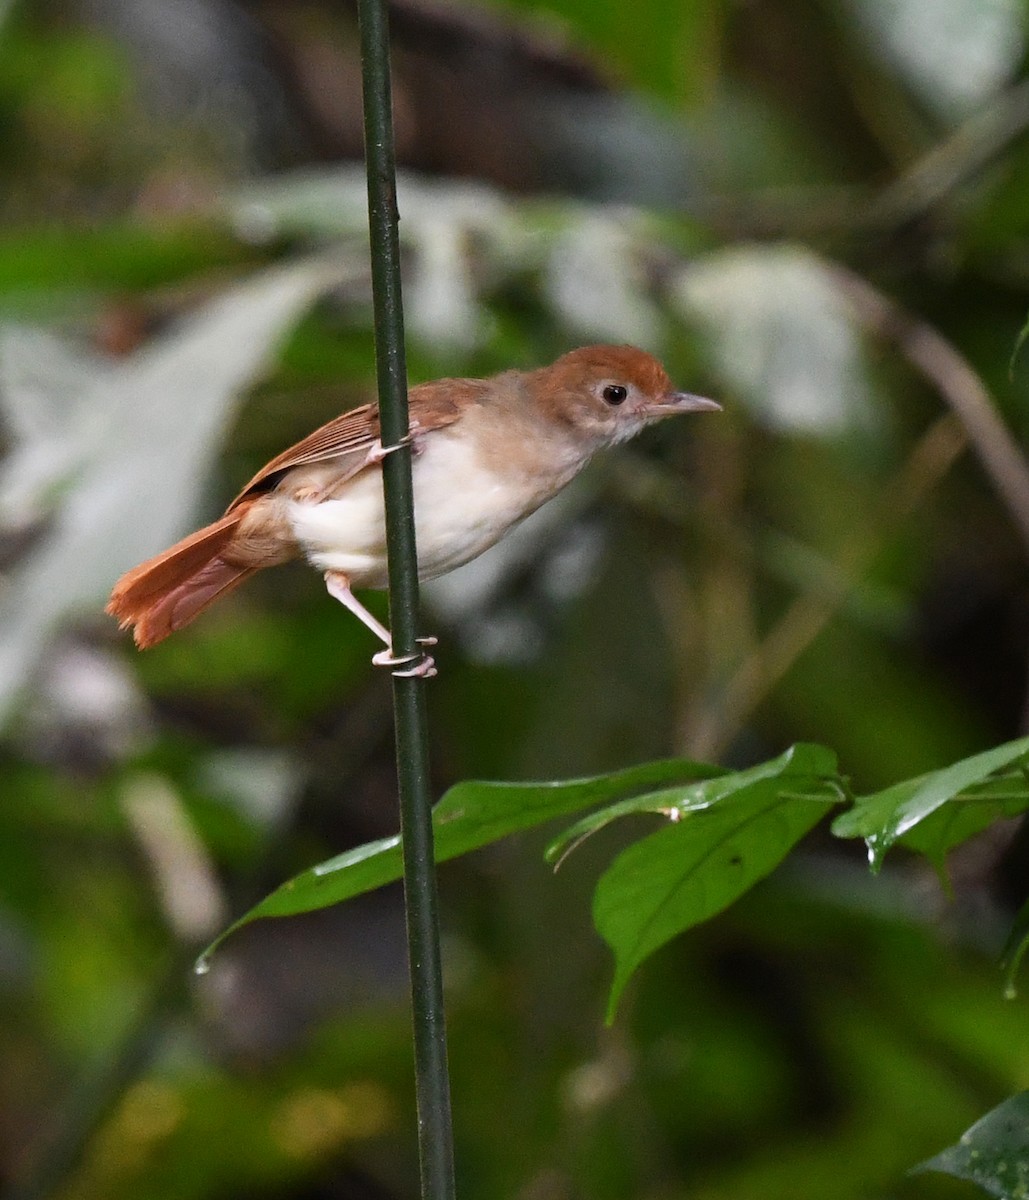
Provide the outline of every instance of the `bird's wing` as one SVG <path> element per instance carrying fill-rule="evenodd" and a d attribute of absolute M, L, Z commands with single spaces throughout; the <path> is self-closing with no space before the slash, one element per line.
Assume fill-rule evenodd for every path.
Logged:
<path fill-rule="evenodd" d="M 377 405 L 364 405 L 333 419 L 270 461 L 249 481 L 229 506 L 228 513 L 255 492 L 268 490 L 284 472 L 294 467 L 337 459 L 351 459 L 350 463 L 340 462 L 341 482 L 371 464 L 367 454 L 380 439 L 380 425 Z M 481 398 L 487 389 L 484 381 L 447 379 L 419 385 L 410 391 L 409 408 L 412 431 L 418 436 L 454 423 L 466 404 Z"/>

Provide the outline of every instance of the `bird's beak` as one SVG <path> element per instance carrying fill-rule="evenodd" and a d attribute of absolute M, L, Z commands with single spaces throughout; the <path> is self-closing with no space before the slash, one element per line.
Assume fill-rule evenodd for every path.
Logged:
<path fill-rule="evenodd" d="M 648 405 L 648 414 L 671 415 L 684 413 L 711 411 L 722 411 L 722 406 L 713 400 L 694 394 L 682 392 L 672 392 L 663 396 L 658 402 Z"/>

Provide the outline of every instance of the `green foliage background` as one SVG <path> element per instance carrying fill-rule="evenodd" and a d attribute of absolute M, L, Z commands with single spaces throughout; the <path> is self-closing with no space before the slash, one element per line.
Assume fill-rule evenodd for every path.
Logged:
<path fill-rule="evenodd" d="M 1029 517 L 1002 462 L 978 453 L 997 413 L 1017 448 L 1029 428 L 1025 365 L 1012 355 L 1029 306 L 1029 159 L 1024 4 L 857 0 L 805 5 L 554 0 L 477 9 L 485 43 L 512 29 L 527 55 L 580 54 L 597 79 L 572 99 L 515 69 L 510 93 L 541 141 L 502 149 L 538 166 L 516 195 L 490 182 L 404 180 L 401 193 L 413 378 L 542 363 L 575 343 L 626 338 L 650 345 L 684 386 L 719 398 L 725 414 L 665 427 L 596 466 L 530 536 L 426 595 L 426 625 L 442 639 L 429 699 L 438 792 L 467 779 L 572 779 L 678 754 L 743 769 L 805 741 L 833 748 L 855 794 L 868 794 L 1024 734 L 1029 633 L 1025 555 Z M 264 137 L 273 106 L 212 85 L 162 90 L 157 49 L 55 0 L 6 6 L 0 31 L 0 393 L 3 403 L 0 826 L 0 1175 L 11 1194 L 79 1197 L 410 1196 L 417 1187 L 399 898 L 389 888 L 318 913 L 251 924 L 226 942 L 202 979 L 188 968 L 209 937 L 312 864 L 395 831 L 389 688 L 369 667 L 370 640 L 299 566 L 257 580 L 168 644 L 138 656 L 100 614 L 106 584 L 140 557 L 215 513 L 264 460 L 344 407 L 370 398 L 373 369 L 359 167 Z M 542 853 L 561 826 L 519 833 L 442 869 L 460 1195 L 533 1199 L 970 1197 L 974 1186 L 907 1169 L 936 1154 L 1029 1075 L 1025 1000 L 1005 1000 L 997 959 L 1026 892 L 1027 842 L 1015 820 L 996 820 L 949 856 L 949 883 L 900 846 L 873 880 L 861 845 L 832 839 L 824 821 L 777 871 L 726 911 L 662 948 L 628 983 L 614 1024 L 603 1025 L 613 962 L 590 920 L 596 878 L 653 816 L 606 825 L 552 875 Z M 267 3 L 246 10 L 309 63 L 348 44 L 346 13 Z M 251 79 L 245 41 L 225 43 L 213 78 Z M 401 70 L 398 111 L 417 113 L 420 94 Z M 435 73 L 444 124 L 454 95 Z M 972 423 L 953 413 L 974 394 Z"/>

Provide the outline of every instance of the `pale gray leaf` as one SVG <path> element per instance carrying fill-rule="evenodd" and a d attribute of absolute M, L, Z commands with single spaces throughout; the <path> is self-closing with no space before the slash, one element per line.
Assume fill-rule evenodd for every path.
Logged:
<path fill-rule="evenodd" d="M 639 242 L 631 227 L 631 213 L 610 215 L 584 210 L 573 217 L 554 239 L 545 274 L 545 284 L 548 298 L 562 321 L 579 334 L 590 339 L 632 344 L 653 348 L 660 340 L 662 320 L 647 292 L 646 274 L 640 261 Z"/>
<path fill-rule="evenodd" d="M 859 335 L 847 305 L 821 261 L 802 247 L 786 246 L 742 246 L 701 257 L 684 269 L 672 288 L 672 300 L 706 337 L 714 363 L 765 424 L 786 430 L 831 435 L 852 428 L 869 427 L 873 419 Z"/>
<path fill-rule="evenodd" d="M 54 505 L 59 491 L 82 465 L 95 441 L 93 417 L 85 401 L 94 385 L 110 368 L 108 363 L 90 351 L 41 329 L 12 325 L 0 330 L 0 420 L 12 447 L 4 458 L 0 486 L 0 525 L 10 530 L 25 526 L 44 516 Z"/>
<path fill-rule="evenodd" d="M 87 395 L 68 402 L 92 414 L 86 459 L 64 496 L 45 539 L 6 581 L 0 596 L 0 623 L 6 632 L 0 646 L 0 716 L 6 715 L 55 628 L 68 616 L 99 607 L 119 574 L 184 533 L 194 518 L 198 496 L 240 395 L 275 355 L 280 339 L 317 295 L 339 280 L 339 267 L 319 260 L 271 270 L 223 294 L 96 380 L 86 380 Z"/>
<path fill-rule="evenodd" d="M 942 116 L 957 120 L 970 114 L 1013 78 L 1025 52 L 1024 6 L 1017 0 L 906 0 L 849 0 L 848 8 L 873 53 L 902 74 L 912 88 Z"/>

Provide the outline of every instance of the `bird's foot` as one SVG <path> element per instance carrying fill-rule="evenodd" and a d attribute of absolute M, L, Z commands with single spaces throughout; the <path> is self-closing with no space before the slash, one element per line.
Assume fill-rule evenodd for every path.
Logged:
<path fill-rule="evenodd" d="M 383 445 L 379 439 L 368 449 L 366 461 L 370 464 L 379 463 L 388 455 L 406 446 L 411 446 L 414 453 L 419 453 L 421 442 L 420 438 L 421 426 L 417 420 L 410 419 L 408 432 L 396 442 L 390 445 Z"/>

